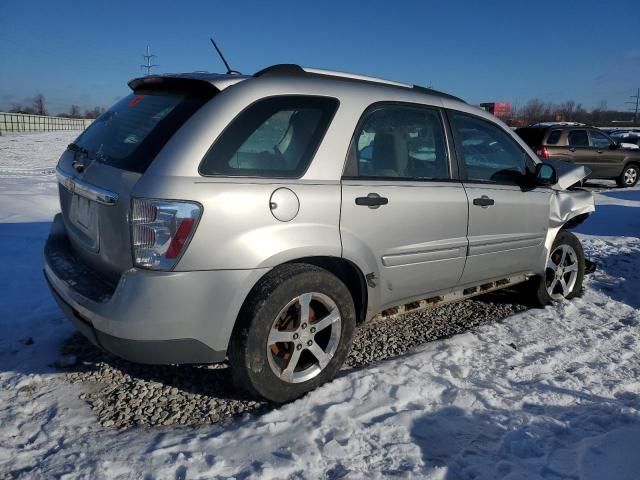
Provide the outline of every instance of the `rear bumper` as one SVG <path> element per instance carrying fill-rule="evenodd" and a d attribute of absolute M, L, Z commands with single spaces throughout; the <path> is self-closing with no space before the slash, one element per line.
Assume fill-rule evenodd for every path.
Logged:
<path fill-rule="evenodd" d="M 65 314 L 81 333 L 96 345 L 118 356 L 134 362 L 153 364 L 212 363 L 223 361 L 236 318 L 244 300 L 257 280 L 265 273 L 267 269 L 251 270 L 227 270 L 184 272 L 161 272 L 133 269 L 124 272 L 116 285 L 110 286 L 89 270 L 75 258 L 66 238 L 66 232 L 60 216 L 55 217 L 45 250 L 44 273 L 55 299 Z"/>

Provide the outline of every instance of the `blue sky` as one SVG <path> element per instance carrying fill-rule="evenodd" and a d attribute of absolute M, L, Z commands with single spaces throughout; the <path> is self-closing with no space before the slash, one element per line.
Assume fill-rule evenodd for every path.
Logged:
<path fill-rule="evenodd" d="M 585 1 L 398 1 L 270 1 L 258 2 L 186 1 L 65 1 L 0 0 L 0 110 L 43 92 L 51 112 L 65 112 L 73 102 L 83 107 L 107 106 L 127 92 L 126 81 L 141 74 L 142 55 L 147 44 L 158 55 L 159 71 L 223 70 L 207 38 L 213 34 L 234 68 L 248 74 L 273 63 L 290 63 L 355 72 L 430 86 L 461 96 L 469 102 L 506 101 L 522 104 L 534 97 L 556 102 L 572 99 L 591 107 L 607 100 L 609 107 L 622 109 L 640 83 L 640 6 L 637 0 Z"/>

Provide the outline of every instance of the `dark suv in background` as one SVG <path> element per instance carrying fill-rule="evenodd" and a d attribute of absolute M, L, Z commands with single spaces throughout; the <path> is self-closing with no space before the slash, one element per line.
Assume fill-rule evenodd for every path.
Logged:
<path fill-rule="evenodd" d="M 592 172 L 589 178 L 616 180 L 620 187 L 631 187 L 637 184 L 640 174 L 640 151 L 622 148 L 618 143 L 605 133 L 597 128 L 578 124 L 543 124 L 545 123 L 516 129 L 516 133 L 533 149 L 542 160 L 550 159 L 567 161 L 587 166 Z"/>

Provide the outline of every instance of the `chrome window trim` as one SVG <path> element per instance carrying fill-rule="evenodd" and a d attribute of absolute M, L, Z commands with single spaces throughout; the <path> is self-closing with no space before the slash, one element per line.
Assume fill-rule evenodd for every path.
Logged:
<path fill-rule="evenodd" d="M 114 205 L 118 199 L 118 194 L 73 177 L 73 176 L 63 172 L 58 168 L 56 168 L 56 176 L 59 183 L 70 192 L 104 205 Z"/>

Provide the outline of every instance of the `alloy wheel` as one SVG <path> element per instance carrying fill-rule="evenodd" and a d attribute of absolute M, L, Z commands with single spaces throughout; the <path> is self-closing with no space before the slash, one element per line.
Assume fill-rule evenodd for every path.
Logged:
<path fill-rule="evenodd" d="M 578 275 L 578 258 L 574 249 L 570 245 L 562 244 L 555 248 L 547 260 L 545 280 L 545 284 L 547 292 L 552 299 L 559 300 L 568 296 L 572 291 L 575 286 Z"/>
<path fill-rule="evenodd" d="M 625 184 L 628 185 L 634 185 L 637 180 L 638 176 L 638 171 L 634 168 L 629 168 L 624 172 L 623 179 Z"/>
<path fill-rule="evenodd" d="M 298 296 L 289 302 L 280 312 L 274 321 L 270 330 L 266 345 L 268 362 L 274 374 L 282 380 L 289 383 L 298 383 L 307 381 L 317 376 L 327 366 L 334 356 L 339 345 L 341 333 L 341 319 L 339 310 L 335 302 L 327 295 L 317 292 L 309 292 Z"/>

